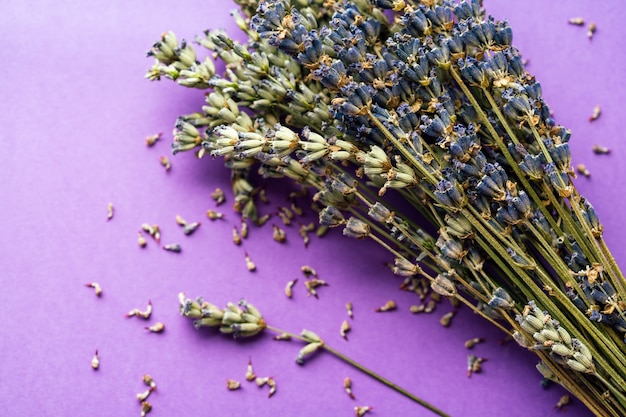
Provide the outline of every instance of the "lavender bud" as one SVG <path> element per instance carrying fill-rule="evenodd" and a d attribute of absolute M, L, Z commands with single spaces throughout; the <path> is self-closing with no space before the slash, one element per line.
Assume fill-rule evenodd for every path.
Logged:
<path fill-rule="evenodd" d="M 615 291 L 612 285 L 607 281 L 605 281 L 600 284 L 603 290 L 609 298 L 615 295 Z"/>
<path fill-rule="evenodd" d="M 554 343 L 551 347 L 551 351 L 556 354 L 565 357 L 569 357 L 573 356 L 574 352 L 569 348 L 563 344 L 559 343 Z"/>
<path fill-rule="evenodd" d="M 370 232 L 370 226 L 366 223 L 354 217 L 348 218 L 348 220 L 343 231 L 343 235 L 359 239 L 363 239 L 369 236 Z"/>
<path fill-rule="evenodd" d="M 309 330 L 304 329 L 301 333 L 301 335 L 307 342 L 311 343 L 315 342 L 319 343 L 322 342 L 321 338 L 315 333 Z"/>
<path fill-rule="evenodd" d="M 470 85 L 479 87 L 483 88 L 489 86 L 489 80 L 485 73 L 483 68 L 483 64 L 479 62 L 473 58 L 468 58 L 464 60 L 459 60 L 459 68 L 463 77 Z"/>
<path fill-rule="evenodd" d="M 388 223 L 392 222 L 395 216 L 393 212 L 391 211 L 380 202 L 377 202 L 369 209 L 368 214 L 369 216 L 376 221 L 383 223 Z"/>
<path fill-rule="evenodd" d="M 452 259 L 459 260 L 459 261 L 467 254 L 467 250 L 464 250 L 462 244 L 456 240 L 443 238 L 445 237 L 441 235 L 435 245 L 440 249 L 442 254 Z"/>
<path fill-rule="evenodd" d="M 543 323 L 535 317 L 530 315 L 525 317 L 524 317 L 520 325 L 524 330 L 531 334 L 533 334 L 536 332 L 540 332 L 543 328 Z"/>
<path fill-rule="evenodd" d="M 506 248 L 507 252 L 511 258 L 511 260 L 515 265 L 528 270 L 532 270 L 536 269 L 536 265 L 533 265 L 535 264 L 529 262 L 526 258 L 519 255 L 514 251 L 510 248 Z"/>
<path fill-rule="evenodd" d="M 514 197 L 511 202 L 515 207 L 523 218 L 527 218 L 530 214 L 531 210 L 531 203 L 527 193 L 522 190 L 519 190 L 518 197 Z"/>
<path fill-rule="evenodd" d="M 579 361 L 574 359 L 568 359 L 566 362 L 567 366 L 568 366 L 575 371 L 583 373 L 590 372 L 586 366 Z"/>
<path fill-rule="evenodd" d="M 566 171 L 570 169 L 571 163 L 571 154 L 569 144 L 565 143 L 562 143 L 549 150 L 549 153 L 554 161 L 556 166 L 559 170 Z"/>
<path fill-rule="evenodd" d="M 564 328 L 558 326 L 557 331 L 561 341 L 566 345 L 571 345 L 572 341 L 572 339 L 570 335 Z"/>
<path fill-rule="evenodd" d="M 342 225 L 346 223 L 346 221 L 341 211 L 335 207 L 331 206 L 327 206 L 320 212 L 319 217 L 319 223 L 324 226 L 331 227 L 336 227 Z"/>
<path fill-rule="evenodd" d="M 440 274 L 436 278 L 434 282 L 431 282 L 431 289 L 438 294 L 448 297 L 452 297 L 456 295 L 457 291 L 455 285 L 446 277 Z"/>
<path fill-rule="evenodd" d="M 488 304 L 491 308 L 499 308 L 504 310 L 508 310 L 514 308 L 515 304 L 513 300 L 506 290 L 498 286 L 494 291 L 490 300 Z"/>
<path fill-rule="evenodd" d="M 449 215 L 445 217 L 446 227 L 446 231 L 449 235 L 463 239 L 467 239 L 473 235 L 473 228 L 471 222 L 465 217 L 460 215 L 455 217 Z"/>
<path fill-rule="evenodd" d="M 393 273 L 399 276 L 413 276 L 417 274 L 421 271 L 421 268 L 417 265 L 410 262 L 404 258 L 395 258 L 394 263 Z"/>
<path fill-rule="evenodd" d="M 590 295 L 592 299 L 596 302 L 600 304 L 606 304 L 608 300 L 608 296 L 603 292 L 596 289 L 595 289 L 593 290 L 592 290 Z"/>
<path fill-rule="evenodd" d="M 527 154 L 524 158 L 519 164 L 520 169 L 532 180 L 540 180 L 543 178 L 543 174 L 542 157 L 539 155 L 535 155 Z"/>
<path fill-rule="evenodd" d="M 540 372 L 543 377 L 552 380 L 556 377 L 555 376 L 551 370 L 543 363 L 545 362 L 540 362 L 536 365 L 536 369 Z"/>
<path fill-rule="evenodd" d="M 323 345 L 323 343 L 319 342 L 313 342 L 304 346 L 299 352 L 297 356 L 296 361 L 299 365 L 303 365 L 306 357 L 309 356 L 319 350 Z"/>
<path fill-rule="evenodd" d="M 513 338 L 519 346 L 526 348 L 530 347 L 529 346 L 529 343 L 525 336 L 523 335 L 517 331 L 514 331 L 512 335 Z"/>
<path fill-rule="evenodd" d="M 478 249 L 472 246 L 469 250 L 467 255 L 465 259 L 469 267 L 476 271 L 482 270 L 484 263 L 484 259 Z"/>

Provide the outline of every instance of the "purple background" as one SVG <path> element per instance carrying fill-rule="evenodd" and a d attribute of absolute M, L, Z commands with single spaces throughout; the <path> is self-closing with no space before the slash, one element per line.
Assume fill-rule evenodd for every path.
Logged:
<path fill-rule="evenodd" d="M 0 408 L 3 416 L 54 416 L 67 415 L 129 416 L 141 414 L 134 394 L 143 391 L 142 374 L 150 373 L 160 387 L 151 398 L 154 416 L 205 415 L 353 415 L 353 405 L 372 405 L 377 416 L 432 415 L 329 355 L 320 355 L 300 368 L 293 362 L 300 345 L 272 341 L 268 335 L 241 344 L 209 331 L 198 332 L 177 312 L 177 292 L 202 296 L 219 305 L 245 297 L 260 308 L 270 323 L 297 333 L 304 327 L 318 332 L 331 345 L 455 416 L 552 416 L 562 389 L 541 389 L 534 357 L 512 344 L 498 345 L 501 335 L 465 308 L 447 330 L 439 326 L 439 316 L 452 309 L 444 302 L 433 315 L 414 316 L 407 311 L 417 297 L 397 290 L 400 281 L 383 264 L 391 259 L 372 243 L 346 240 L 336 232 L 315 240 L 305 251 L 296 228 L 288 229 L 289 243 L 283 246 L 271 240 L 271 227 L 253 230 L 241 248 L 231 244 L 232 225 L 239 222 L 230 209 L 229 174 L 220 161 L 196 160 L 190 153 L 174 157 L 170 174 L 165 174 L 157 159 L 169 153 L 170 133 L 176 116 L 199 109 L 204 93 L 175 86 L 171 82 L 151 83 L 142 78 L 153 62 L 144 53 L 163 31 L 170 29 L 188 40 L 208 27 L 225 27 L 235 33 L 228 11 L 235 6 L 228 1 L 86 1 L 4 0 L 0 6 L 0 98 L 0 284 L 0 381 Z M 573 130 L 572 149 L 575 163 L 585 162 L 593 176 L 576 180 L 582 193 L 594 203 L 605 225 L 606 239 L 621 264 L 626 258 L 626 237 L 622 221 L 626 170 L 622 137 L 626 25 L 626 10 L 620 1 L 485 1 L 488 11 L 499 18 L 508 17 L 514 30 L 514 42 L 530 61 L 529 70 L 538 77 L 558 121 Z M 287 281 L 300 276 L 299 267 L 310 263 L 331 286 L 320 290 L 320 300 L 308 298 L 300 282 L 291 301 L 281 293 Z M 183 254 L 166 253 L 150 241 L 144 251 L 136 246 L 137 231 L 142 222 L 157 223 L 163 228 L 163 243 L 180 242 Z M 251 355 L 257 374 L 275 376 L 279 392 L 268 401 L 266 391 L 244 382 L 247 358 Z M 467 379 L 465 339 L 480 336 L 488 340 L 472 352 L 489 359 L 482 373 Z M 144 321 L 122 317 L 130 308 L 143 308 L 150 298 L 154 304 L 152 323 L 162 320 L 168 327 L 162 335 L 146 333 Z M 218 185 L 227 191 L 226 222 L 209 222 L 203 214 L 215 204 L 208 196 Z M 348 300 L 354 303 L 355 317 L 349 343 L 341 339 L 338 331 Z M 204 223 L 195 235 L 186 238 L 174 221 L 175 214 Z M 590 43 L 584 29 L 566 24 L 575 15 L 597 22 L 598 32 Z M 377 314 L 372 311 L 392 298 L 400 304 L 397 312 Z M 151 149 L 144 147 L 144 136 L 164 131 L 164 140 Z M 345 376 L 352 377 L 357 401 L 350 400 L 341 387 Z M 285 203 L 283 188 L 261 210 L 272 211 Z M 599 157 L 590 151 L 594 142 L 613 147 L 613 154 Z M 227 377 L 243 381 L 243 390 L 229 393 L 224 386 Z M 245 248 L 257 264 L 258 272 L 248 273 L 243 262 Z M 100 300 L 83 283 L 97 280 L 105 290 Z M 101 369 L 94 373 L 89 364 L 95 348 L 100 351 Z M 596 103 L 602 106 L 603 116 L 595 124 L 587 121 Z M 569 417 L 590 415 L 579 402 L 567 411 Z M 115 219 L 106 223 L 106 205 L 110 200 L 116 207 Z"/>

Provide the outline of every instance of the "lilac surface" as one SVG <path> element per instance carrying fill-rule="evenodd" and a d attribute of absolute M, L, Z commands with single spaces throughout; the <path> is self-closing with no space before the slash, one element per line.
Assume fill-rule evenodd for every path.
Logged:
<path fill-rule="evenodd" d="M 500 334 L 464 309 L 448 330 L 441 327 L 437 319 L 451 308 L 444 304 L 432 315 L 412 316 L 407 308 L 418 300 L 397 289 L 399 282 L 383 264 L 390 259 L 372 243 L 351 241 L 334 232 L 304 250 L 296 229 L 289 230 L 289 242 L 282 246 L 271 240 L 271 227 L 254 229 L 241 248 L 231 244 L 231 230 L 237 219 L 227 206 L 227 221 L 210 223 L 203 215 L 214 204 L 208 196 L 217 186 L 229 190 L 228 172 L 219 161 L 197 161 L 190 155 L 175 156 L 171 173 L 165 174 L 157 159 L 169 153 L 170 130 L 177 115 L 194 111 L 203 104 L 203 93 L 164 82 L 157 84 L 142 80 L 151 62 L 144 53 L 161 32 L 170 29 L 188 40 L 208 27 L 234 27 L 227 12 L 235 6 L 228 1 L 146 2 L 66 2 L 10 0 L 0 4 L 0 72 L 3 95 L 0 105 L 0 135 L 4 151 L 0 156 L 0 284 L 0 317 L 3 323 L 0 333 L 0 408 L 3 416 L 140 415 L 135 393 L 143 391 L 142 374 L 151 373 L 160 388 L 151 398 L 154 416 L 205 415 L 352 415 L 354 405 L 373 405 L 377 416 L 432 415 L 399 395 L 369 379 L 329 355 L 321 355 L 299 368 L 293 361 L 300 345 L 272 341 L 268 335 L 240 344 L 212 332 L 198 332 L 178 314 L 176 294 L 201 295 L 219 305 L 245 297 L 260 308 L 271 324 L 296 332 L 305 327 L 320 333 L 331 345 L 455 416 L 499 415 L 550 416 L 563 391 L 557 387 L 541 390 L 533 356 L 510 344 L 499 346 Z M 622 218 L 626 170 L 621 128 L 626 29 L 626 10 L 620 1 L 516 2 L 488 0 L 485 7 L 498 18 L 508 17 L 514 30 L 514 42 L 530 61 L 529 69 L 542 82 L 544 93 L 559 122 L 573 130 L 572 150 L 575 163 L 585 162 L 593 178 L 576 180 L 582 193 L 593 202 L 605 225 L 606 239 L 621 264 L 626 258 L 626 240 Z M 300 282 L 291 301 L 281 294 L 286 282 L 298 276 L 302 264 L 311 264 L 331 286 L 320 290 L 320 299 L 307 298 Z M 184 249 L 181 255 L 163 252 L 151 240 L 144 251 L 136 246 L 136 232 L 143 221 L 162 225 L 164 243 L 179 242 Z M 463 341 L 476 335 L 488 339 L 473 352 L 488 359 L 483 373 L 467 379 Z M 273 375 L 278 383 L 278 394 L 268 401 L 267 392 L 245 382 L 243 376 L 250 355 L 258 375 Z M 338 330 L 348 301 L 354 302 L 355 317 L 349 343 L 341 340 Z M 590 43 L 584 29 L 567 25 L 567 18 L 581 16 L 596 21 L 599 31 Z M 194 236 L 185 237 L 173 220 L 177 213 L 189 220 L 204 220 Z M 122 317 L 130 308 L 143 308 L 150 298 L 155 310 L 150 322 Z M 146 135 L 165 131 L 165 140 L 148 150 L 142 142 Z M 281 183 L 265 213 L 284 203 L 286 183 Z M 380 315 L 372 311 L 390 299 L 397 300 L 400 310 Z M 345 376 L 352 377 L 357 401 L 350 400 L 340 387 Z M 612 155 L 598 157 L 590 152 L 593 142 L 613 147 Z M 164 334 L 150 334 L 142 327 L 160 320 L 168 326 Z M 100 299 L 82 284 L 97 280 L 105 291 Z M 225 391 L 226 378 L 243 380 L 242 391 Z M 590 415 L 580 403 L 573 404 L 566 415 L 580 417 Z M 244 249 L 259 266 L 255 274 L 245 270 Z M 603 107 L 603 116 L 593 124 L 586 121 L 597 103 Z M 101 369 L 93 372 L 89 363 L 95 349 L 99 349 Z M 106 222 L 106 205 L 110 200 L 116 207 L 114 220 Z"/>

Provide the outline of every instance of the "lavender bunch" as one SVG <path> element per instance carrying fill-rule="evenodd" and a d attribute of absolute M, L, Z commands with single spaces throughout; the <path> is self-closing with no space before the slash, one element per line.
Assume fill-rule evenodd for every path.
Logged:
<path fill-rule="evenodd" d="M 459 300 L 537 355 L 541 374 L 570 390 L 598 416 L 626 416 L 626 302 L 626 281 L 602 237 L 603 228 L 593 207 L 574 187 L 569 146 L 570 132 L 552 119 L 538 82 L 525 69 L 520 54 L 511 44 L 513 34 L 508 24 L 486 16 L 478 0 L 462 1 L 355 0 L 334 2 L 285 0 L 251 1 L 239 1 L 244 14 L 233 13 L 250 43 L 242 45 L 220 31 L 208 31 L 197 40 L 226 64 L 225 74 L 217 75 L 212 61 L 197 62 L 194 49 L 168 32 L 148 53 L 157 59 L 147 78 L 170 78 L 182 85 L 211 91 L 201 112 L 180 117 L 174 130 L 173 152 L 197 150 L 198 155 L 222 156 L 232 172 L 237 208 L 245 218 L 256 219 L 255 190 L 248 175 L 254 170 L 266 177 L 288 177 L 316 191 L 313 200 L 319 206 L 321 225 L 342 228 L 346 236 L 375 240 L 395 258 L 394 272 L 405 279 L 404 287 L 420 292 L 426 281 L 435 293 Z M 409 213 L 396 210 L 385 197 L 389 189 L 401 195 L 412 208 Z M 423 220 L 433 226 L 422 228 Z"/>

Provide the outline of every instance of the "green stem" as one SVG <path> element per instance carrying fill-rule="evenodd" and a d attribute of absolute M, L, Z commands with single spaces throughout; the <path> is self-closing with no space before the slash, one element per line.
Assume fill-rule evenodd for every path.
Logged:
<path fill-rule="evenodd" d="M 515 161 L 505 145 L 502 139 L 497 133 L 479 104 L 467 86 L 466 86 L 456 68 L 451 68 L 450 72 L 457 83 L 478 114 L 481 120 L 484 124 L 505 157 L 508 163 L 515 173 L 522 184 L 525 191 L 526 191 L 555 231 L 560 231 L 559 227 L 528 180 Z M 514 135 L 512 140 L 516 140 Z"/>
<path fill-rule="evenodd" d="M 324 349 L 338 358 L 386 386 L 394 390 L 409 399 L 415 402 L 436 414 L 442 417 L 450 417 L 450 416 L 433 405 L 425 401 L 401 387 L 371 370 L 345 355 L 324 343 L 322 347 Z M 298 335 L 284 331 L 273 326 L 267 325 L 267 329 L 280 334 L 286 334 L 297 340 L 306 341 L 305 339 Z"/>
<path fill-rule="evenodd" d="M 626 398 L 623 393 L 616 388 L 611 384 L 611 383 L 596 372 L 594 375 L 596 377 L 603 383 L 618 400 L 622 406 L 626 406 Z"/>
<path fill-rule="evenodd" d="M 625 288 L 626 279 L 620 269 L 614 257 L 604 241 L 603 236 L 598 239 L 600 247 L 606 258 L 608 258 L 609 264 L 612 269 L 616 275 L 616 278 L 612 281 L 616 281 L 613 283 L 617 285 L 616 291 L 622 294 L 626 294 L 626 286 Z"/>
<path fill-rule="evenodd" d="M 440 181 L 424 168 L 424 164 L 417 160 L 417 159 L 384 125 L 381 121 L 377 119 L 372 112 L 368 110 L 368 115 L 370 119 L 383 134 L 403 155 L 418 171 L 421 176 L 429 181 L 429 183 L 436 186 Z"/>

